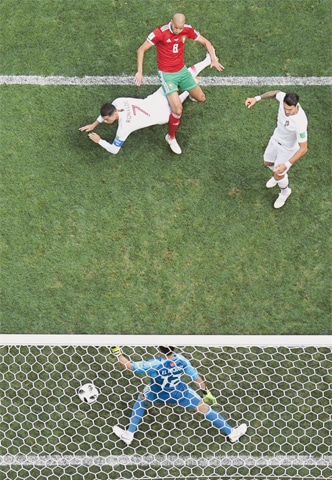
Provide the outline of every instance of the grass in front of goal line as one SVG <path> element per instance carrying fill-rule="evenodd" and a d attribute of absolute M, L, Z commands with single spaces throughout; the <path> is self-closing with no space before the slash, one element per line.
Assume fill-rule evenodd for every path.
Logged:
<path fill-rule="evenodd" d="M 245 109 L 243 99 L 258 92 L 258 88 L 206 87 L 207 101 L 204 105 L 187 102 L 178 136 L 184 152 L 181 156 L 174 155 L 164 141 L 166 126 L 157 126 L 131 134 L 119 155 L 113 156 L 89 140 L 78 128 L 94 120 L 102 103 L 117 97 L 138 94 L 134 87 L 60 87 L 2 86 L 2 108 L 8 112 L 2 150 L 2 296 L 1 333 L 229 334 L 331 334 L 329 289 L 330 229 L 329 214 L 330 168 L 328 160 L 328 117 L 320 113 L 327 110 L 329 87 L 296 88 L 309 118 L 309 152 L 289 173 L 293 194 L 281 210 L 272 209 L 278 191 L 264 188 L 269 175 L 262 165 L 262 154 L 275 124 L 277 105 L 274 101 L 262 102 L 252 110 Z M 97 130 L 103 138 L 113 140 L 116 128 L 104 125 Z M 151 93 L 153 87 L 141 87 L 140 96 Z"/>

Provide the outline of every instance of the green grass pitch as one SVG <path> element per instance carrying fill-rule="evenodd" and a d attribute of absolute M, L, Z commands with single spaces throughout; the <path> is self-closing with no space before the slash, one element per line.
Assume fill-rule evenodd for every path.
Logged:
<path fill-rule="evenodd" d="M 245 98 L 279 86 L 249 87 L 203 87 L 208 99 L 204 105 L 186 102 L 178 139 L 184 151 L 180 158 L 171 153 L 164 141 L 166 126 L 157 126 L 131 134 L 118 156 L 112 156 L 92 142 L 77 129 L 95 119 L 102 103 L 120 96 L 145 96 L 155 89 L 147 86 L 19 86 L 1 85 L 2 133 L 1 162 L 1 333 L 201 334 L 331 334 L 330 299 L 330 146 L 331 88 L 327 86 L 294 87 L 309 118 L 309 153 L 289 172 L 293 194 L 281 212 L 272 208 L 277 193 L 264 188 L 269 173 L 262 166 L 262 153 L 275 125 L 277 102 L 263 102 L 250 111 L 244 108 Z M 2 54 L 0 61 L 0 75 L 135 75 L 136 49 L 155 26 L 165 22 L 178 10 L 214 44 L 227 76 L 331 76 L 331 59 L 328 44 L 331 21 L 330 1 L 147 1 L 25 1 L 3 0 L 0 5 Z M 187 42 L 187 65 L 205 57 L 203 47 Z M 145 74 L 156 74 L 155 53 L 146 53 Z M 102 125 L 97 132 L 111 141 L 116 128 Z M 217 75 L 216 71 L 205 70 L 202 75 Z"/>

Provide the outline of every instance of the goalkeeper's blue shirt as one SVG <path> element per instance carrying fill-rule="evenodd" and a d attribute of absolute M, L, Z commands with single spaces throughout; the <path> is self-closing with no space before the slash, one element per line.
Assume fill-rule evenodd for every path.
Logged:
<path fill-rule="evenodd" d="M 168 392 L 176 390 L 184 390 L 188 388 L 188 386 L 185 382 L 181 382 L 181 377 L 185 375 L 189 376 L 194 382 L 199 376 L 198 372 L 184 356 L 180 354 L 174 354 L 174 358 L 171 360 L 163 357 L 159 357 L 140 362 L 134 362 L 133 365 L 132 371 L 138 374 L 147 374 L 150 378 L 150 389 L 155 393 L 163 391 Z"/>

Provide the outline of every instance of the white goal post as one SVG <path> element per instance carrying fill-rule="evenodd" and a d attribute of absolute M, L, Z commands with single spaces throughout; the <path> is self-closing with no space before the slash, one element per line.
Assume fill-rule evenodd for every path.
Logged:
<path fill-rule="evenodd" d="M 204 480 L 213 479 L 270 479 L 331 479 L 332 473 L 331 430 L 331 383 L 332 361 L 331 337 L 322 336 L 210 336 L 2 335 L 0 339 L 1 368 L 0 373 L 0 416 L 1 420 L 0 475 L 9 480 L 41 479 L 50 480 L 167 479 L 171 480 L 186 479 Z M 216 398 L 214 408 L 233 426 L 243 422 L 248 425 L 247 433 L 235 444 L 228 442 L 226 437 L 201 414 L 178 406 L 150 404 L 132 443 L 128 446 L 114 435 L 112 427 L 116 425 L 127 429 L 134 403 L 149 379 L 122 369 L 109 347 L 121 344 L 124 354 L 132 361 L 140 361 L 159 356 L 158 345 L 172 345 L 191 362 Z M 100 392 L 97 401 L 91 404 L 83 403 L 77 394 L 78 387 L 85 383 L 93 383 Z"/>

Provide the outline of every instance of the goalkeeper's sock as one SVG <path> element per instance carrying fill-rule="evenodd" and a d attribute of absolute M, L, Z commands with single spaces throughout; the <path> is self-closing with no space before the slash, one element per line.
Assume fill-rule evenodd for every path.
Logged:
<path fill-rule="evenodd" d="M 212 422 L 213 425 L 220 429 L 227 435 L 228 435 L 232 432 L 232 428 L 225 420 L 220 414 L 211 408 L 210 409 L 206 415 L 205 414 L 206 419 L 207 419 Z"/>
<path fill-rule="evenodd" d="M 129 426 L 128 429 L 129 432 L 133 433 L 135 432 L 145 413 L 147 405 L 146 401 L 139 398 L 135 403 L 133 408 Z"/>

